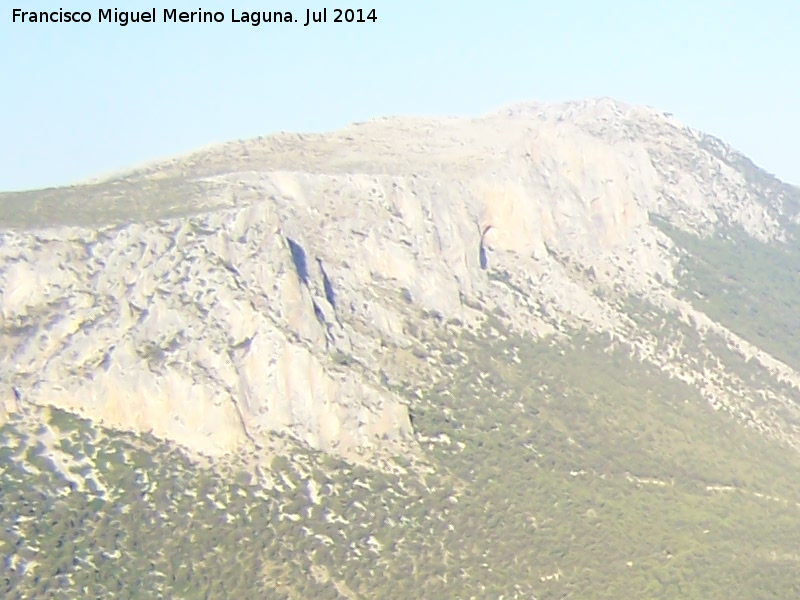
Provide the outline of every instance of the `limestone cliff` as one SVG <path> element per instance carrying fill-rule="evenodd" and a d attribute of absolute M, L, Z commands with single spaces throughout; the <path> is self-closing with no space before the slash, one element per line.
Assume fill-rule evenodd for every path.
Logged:
<path fill-rule="evenodd" d="M 798 191 L 749 168 L 734 150 L 662 113 L 605 99 L 556 105 L 522 104 L 476 119 L 379 119 L 327 135 L 282 135 L 224 145 L 84 186 L 0 196 L 4 227 L 0 236 L 0 413 L 31 403 L 63 406 L 121 428 L 148 430 L 203 453 L 216 455 L 268 442 L 276 433 L 290 434 L 310 446 L 350 456 L 380 448 L 398 449 L 414 442 L 406 401 L 397 394 L 395 382 L 413 383 L 413 374 L 443 367 L 434 358 L 414 358 L 416 320 L 423 312 L 476 330 L 490 314 L 536 339 L 583 327 L 606 334 L 640 359 L 700 388 L 707 399 L 751 425 L 800 448 L 800 437 L 793 424 L 800 414 L 792 395 L 800 390 L 800 373 L 704 313 L 677 291 L 681 250 L 652 217 L 661 216 L 678 230 L 708 236 L 724 225 L 762 242 L 784 242 L 798 217 Z M 688 357 L 684 336 L 665 337 L 641 325 L 626 301 L 639 298 L 704 332 L 710 332 L 789 386 L 790 392 L 750 387 L 722 364 L 716 371 Z M 715 357 L 701 339 L 694 353 Z"/>

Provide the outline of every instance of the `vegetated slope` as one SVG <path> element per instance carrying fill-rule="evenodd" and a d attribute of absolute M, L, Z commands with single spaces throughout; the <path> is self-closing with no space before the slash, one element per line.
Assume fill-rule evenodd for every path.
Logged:
<path fill-rule="evenodd" d="M 795 369 L 800 369 L 800 345 L 795 334 L 800 326 L 800 247 L 794 237 L 788 242 L 765 243 L 751 238 L 737 228 L 726 228 L 709 237 L 701 238 L 662 223 L 659 224 L 686 253 L 679 264 L 680 288 L 686 298 L 702 311 Z"/>
<path fill-rule="evenodd" d="M 8 597 L 41 596 L 355 598 L 621 598 L 797 597 L 800 523 L 800 378 L 795 347 L 798 194 L 719 142 L 656 112 L 604 100 L 560 105 L 524 105 L 472 120 L 383 119 L 325 136 L 283 135 L 222 146 L 88 186 L 0 197 L 0 275 L 0 406 L 4 415 L 0 505 Z M 93 417 L 80 420 L 51 404 Z"/>
<path fill-rule="evenodd" d="M 58 410 L 10 421 L 3 428 L 3 554 L 8 556 L 4 597 L 75 596 L 153 597 L 336 598 L 562 597 L 569 592 L 592 598 L 644 597 L 661 598 L 794 597 L 798 592 L 797 522 L 800 517 L 800 487 L 794 474 L 800 466 L 798 455 L 712 411 L 693 389 L 608 348 L 609 339 L 583 331 L 554 343 L 521 338 L 494 320 L 474 336 L 429 320 L 425 348 L 451 353 L 450 370 L 412 401 L 415 431 L 425 456 L 424 465 L 397 456 L 393 472 L 349 464 L 287 441 L 286 452 L 254 472 L 230 466 L 222 472 L 194 463 L 169 444 L 101 429 Z"/>

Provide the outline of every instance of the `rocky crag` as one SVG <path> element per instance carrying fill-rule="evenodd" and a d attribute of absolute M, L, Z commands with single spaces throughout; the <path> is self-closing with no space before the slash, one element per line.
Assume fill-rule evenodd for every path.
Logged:
<path fill-rule="evenodd" d="M 607 346 L 696 389 L 714 408 L 785 445 L 800 449 L 800 369 L 788 347 L 769 343 L 736 323 L 737 308 L 712 303 L 711 292 L 726 293 L 723 285 L 704 293 L 697 244 L 776 250 L 792 257 L 800 210 L 800 191 L 769 176 L 723 143 L 657 111 L 604 99 L 553 105 L 525 104 L 473 119 L 384 118 L 325 135 L 284 134 L 222 145 L 105 180 L 67 188 L 0 195 L 0 416 L 39 404 L 64 408 L 116 428 L 154 433 L 200 454 L 215 456 L 259 450 L 281 436 L 348 458 L 415 452 L 420 441 L 413 428 L 414 401 L 424 398 L 430 383 L 445 378 L 453 358 L 424 345 L 430 322 L 467 332 L 485 331 L 495 321 L 530 340 L 560 340 L 579 330 L 602 336 Z M 723 273 L 731 292 L 735 296 L 736 274 Z"/>

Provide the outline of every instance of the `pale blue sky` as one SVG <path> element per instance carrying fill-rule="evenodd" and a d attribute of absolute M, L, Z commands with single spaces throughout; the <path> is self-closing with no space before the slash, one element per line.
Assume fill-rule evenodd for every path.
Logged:
<path fill-rule="evenodd" d="M 156 9 L 160 21 L 163 8 L 224 10 L 226 24 L 97 24 L 97 9 L 114 5 L 80 0 L 9 0 L 0 10 L 0 191 L 65 184 L 212 143 L 285 130 L 315 131 L 336 129 L 350 122 L 388 114 L 475 115 L 521 100 L 561 100 L 606 96 L 671 112 L 688 124 L 719 136 L 786 181 L 800 184 L 800 162 L 796 148 L 800 135 L 800 6 L 794 2 L 602 2 L 598 1 L 496 2 L 394 0 L 326 5 L 376 8 L 377 23 L 302 26 L 306 8 L 319 9 L 326 3 L 235 0 L 231 2 L 167 0 L 120 1 L 119 10 Z M 92 10 L 93 24 L 11 24 L 13 6 L 30 10 Z M 293 25 L 267 24 L 258 27 L 230 23 L 230 10 L 292 10 L 302 21 Z"/>

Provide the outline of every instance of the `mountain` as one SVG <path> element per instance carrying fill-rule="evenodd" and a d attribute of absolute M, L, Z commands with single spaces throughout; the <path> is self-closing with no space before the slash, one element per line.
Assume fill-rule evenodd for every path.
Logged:
<path fill-rule="evenodd" d="M 600 99 L 560 104 L 523 104 L 474 119 L 384 118 L 323 135 L 287 134 L 230 143 L 81 186 L 0 195 L 0 392 L 3 536 L 0 551 L 6 558 L 5 596 L 324 598 L 658 598 L 797 597 L 800 523 L 800 347 L 795 334 L 800 316 L 800 189 L 782 183 L 727 145 L 656 110 Z"/>

